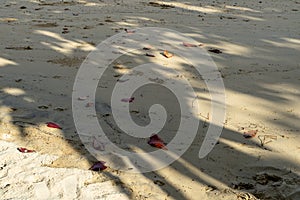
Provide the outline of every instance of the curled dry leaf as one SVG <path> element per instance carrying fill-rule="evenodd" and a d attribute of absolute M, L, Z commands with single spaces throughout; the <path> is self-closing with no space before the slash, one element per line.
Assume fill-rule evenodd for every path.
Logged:
<path fill-rule="evenodd" d="M 146 53 L 145 55 L 149 57 L 155 57 L 155 55 L 154 54 Z"/>
<path fill-rule="evenodd" d="M 131 34 L 136 32 L 132 30 L 129 30 L 125 28 L 124 31 L 125 29 L 126 33 Z"/>
<path fill-rule="evenodd" d="M 125 82 L 129 80 L 130 79 L 118 79 L 117 82 Z"/>
<path fill-rule="evenodd" d="M 166 58 L 170 58 L 173 57 L 173 54 L 168 52 L 167 50 L 164 50 L 163 54 Z"/>
<path fill-rule="evenodd" d="M 197 45 L 186 42 L 183 42 L 183 46 L 188 47 L 197 47 Z"/>
<path fill-rule="evenodd" d="M 208 51 L 218 54 L 221 54 L 223 52 L 221 50 L 217 49 L 209 49 Z"/>
<path fill-rule="evenodd" d="M 32 153 L 36 151 L 34 150 L 30 150 L 26 148 L 20 147 L 18 148 L 17 149 L 17 150 L 23 153 Z"/>
<path fill-rule="evenodd" d="M 135 98 L 133 97 L 129 98 L 124 98 L 120 100 L 123 102 L 129 102 L 129 103 L 133 102 Z"/>
<path fill-rule="evenodd" d="M 47 127 L 53 128 L 62 129 L 58 124 L 51 122 L 47 122 L 46 125 L 47 123 Z"/>
<path fill-rule="evenodd" d="M 88 96 L 82 96 L 77 98 L 79 99 L 77 100 L 82 100 L 80 101 L 86 100 Z"/>
<path fill-rule="evenodd" d="M 65 34 L 69 33 L 69 31 L 68 30 L 64 30 L 60 33 Z"/>
<path fill-rule="evenodd" d="M 255 137 L 258 131 L 259 130 L 250 130 L 246 132 L 244 132 L 243 136 L 248 139 L 251 138 Z"/>
<path fill-rule="evenodd" d="M 154 147 L 162 149 L 167 150 L 166 144 L 164 142 L 157 134 L 155 134 L 151 136 L 148 142 L 148 144 Z"/>
<path fill-rule="evenodd" d="M 145 46 L 147 47 L 143 47 L 143 50 L 151 50 L 153 48 L 150 46 Z"/>
<path fill-rule="evenodd" d="M 107 167 L 106 165 L 105 167 L 105 162 L 103 161 L 99 161 L 94 164 L 93 165 L 90 169 L 90 170 L 97 171 L 101 171 L 106 169 Z"/>
<path fill-rule="evenodd" d="M 5 47 L 5 49 L 16 50 L 32 50 L 33 48 L 29 46 L 23 46 L 25 47 L 21 46 L 16 46 L 18 47 Z"/>

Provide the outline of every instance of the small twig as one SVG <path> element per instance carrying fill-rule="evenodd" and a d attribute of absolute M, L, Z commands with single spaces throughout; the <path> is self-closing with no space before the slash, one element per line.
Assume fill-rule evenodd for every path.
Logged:
<path fill-rule="evenodd" d="M 259 135 L 258 138 L 260 140 L 262 148 L 265 144 L 267 144 L 271 142 L 273 141 L 271 140 L 277 140 L 277 136 L 271 135 Z M 271 139 L 267 141 L 266 140 L 267 138 Z"/>
<path fill-rule="evenodd" d="M 265 142 L 265 136 L 263 135 L 259 135 L 258 138 L 259 139 L 261 144 L 260 144 L 262 148 L 264 146 Z M 261 139 L 262 138 L 264 139 Z"/>

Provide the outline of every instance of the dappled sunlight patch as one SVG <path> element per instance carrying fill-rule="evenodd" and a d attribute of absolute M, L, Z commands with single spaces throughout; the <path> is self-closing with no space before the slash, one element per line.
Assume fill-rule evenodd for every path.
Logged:
<path fill-rule="evenodd" d="M 246 57 L 250 57 L 252 55 L 250 55 L 252 51 L 249 47 L 247 47 L 237 44 L 235 44 L 231 42 L 220 41 L 217 45 L 210 44 L 209 46 L 216 48 L 222 47 L 220 48 L 223 49 L 224 49 L 224 53 L 228 53 L 229 54 L 242 56 Z"/>
<path fill-rule="evenodd" d="M 263 83 L 259 86 L 262 88 L 261 91 L 262 93 L 277 96 L 275 97 L 279 98 L 281 97 L 282 99 L 284 103 L 287 103 L 289 101 L 295 101 L 295 96 L 299 96 L 300 95 L 300 91 L 298 87 L 298 86 L 291 84 L 286 83 L 282 83 L 278 82 L 279 83 Z M 282 102 L 282 101 L 278 101 L 281 102 Z"/>
<path fill-rule="evenodd" d="M 196 166 L 189 161 L 182 158 L 177 159 L 179 160 L 174 161 L 179 165 L 175 164 L 176 168 L 174 167 L 169 167 L 155 172 L 161 177 L 164 177 L 164 182 L 171 186 L 183 195 L 187 199 L 194 199 L 194 197 L 200 195 L 203 191 L 203 190 L 207 192 L 207 187 L 204 185 L 208 185 L 214 188 L 213 190 L 217 189 L 222 190 L 228 188 L 226 184 L 210 175 L 206 172 L 203 172 L 201 168 Z M 192 190 L 194 191 L 192 193 L 187 191 Z M 180 190 L 184 187 L 184 191 Z M 195 179 L 190 178 L 195 176 Z"/>
<path fill-rule="evenodd" d="M 0 22 L 14 22 L 19 20 L 16 18 L 0 18 Z"/>
<path fill-rule="evenodd" d="M 204 35 L 199 33 L 185 33 L 185 35 L 192 38 L 196 40 L 202 40 L 207 39 L 207 36 Z"/>
<path fill-rule="evenodd" d="M 42 30 L 35 30 L 34 33 L 46 36 L 51 37 L 58 40 L 67 42 L 68 41 L 70 40 L 65 39 L 59 35 L 59 34 L 48 31 Z"/>
<path fill-rule="evenodd" d="M 56 51 L 65 55 L 70 55 L 75 47 L 73 45 L 67 44 L 61 44 L 61 46 L 56 46 L 50 43 L 46 42 L 42 42 L 40 43 Z"/>
<path fill-rule="evenodd" d="M 3 67 L 7 65 L 16 65 L 14 66 L 18 65 L 16 62 L 3 58 L 0 57 L 0 67 Z"/>
<path fill-rule="evenodd" d="M 8 106 L 1 105 L 0 108 L 0 139 L 6 141 L 14 141 L 19 137 L 20 133 L 19 127 L 13 124 L 13 121 L 14 119 L 12 115 L 15 110 Z"/>
<path fill-rule="evenodd" d="M 19 88 L 12 88 L 6 87 L 8 88 L 3 88 L 2 91 L 7 94 L 14 95 L 12 96 L 17 96 L 24 95 L 26 92 L 23 90 Z"/>
<path fill-rule="evenodd" d="M 95 3 L 97 2 L 89 2 L 84 0 L 80 0 L 77 2 L 84 4 L 84 6 L 89 7 L 97 6 L 101 7 L 99 6 L 104 6 L 105 4 L 101 2 L 102 1 Z"/>
<path fill-rule="evenodd" d="M 26 102 L 30 103 L 34 103 L 35 101 L 35 100 L 29 97 L 25 97 L 22 99 Z"/>
<path fill-rule="evenodd" d="M 58 40 L 56 41 L 49 42 L 43 41 L 40 43 L 56 51 L 65 55 L 71 55 L 75 50 L 79 49 L 83 51 L 91 51 L 96 49 L 94 46 L 84 41 L 78 40 L 76 41 L 68 40 L 59 35 L 59 34 L 48 31 L 42 30 L 35 30 L 34 33 L 50 37 L 51 38 Z"/>
<path fill-rule="evenodd" d="M 225 9 L 226 8 L 234 10 L 245 11 L 257 13 L 261 13 L 261 11 L 256 10 L 249 8 L 239 6 L 235 6 L 225 5 Z"/>
<path fill-rule="evenodd" d="M 263 18 L 251 16 L 242 14 L 234 14 L 233 16 L 239 17 L 244 19 L 248 21 L 248 20 L 259 21 L 265 21 Z"/>
<path fill-rule="evenodd" d="M 227 88 L 226 91 L 227 93 L 228 111 L 226 128 L 230 127 L 233 129 L 239 129 L 242 127 L 248 127 L 254 130 L 259 129 L 259 134 L 266 135 L 281 135 L 287 135 L 285 136 L 296 134 L 299 132 L 299 126 L 300 112 L 296 109 L 298 105 L 297 97 L 300 96 L 300 92 L 296 85 L 284 83 L 261 83 L 255 87 L 255 93 L 249 93 L 246 91 L 246 94 L 238 93 Z M 252 79 L 250 76 L 245 82 Z M 252 85 L 255 84 L 251 82 L 248 84 Z M 257 138 L 256 141 L 260 142 Z M 260 111 L 264 110 L 264 112 Z"/>
<path fill-rule="evenodd" d="M 114 23 L 120 26 L 129 27 L 138 27 L 136 26 L 137 20 L 127 20 L 125 21 L 116 22 Z"/>
<path fill-rule="evenodd" d="M 157 23 L 161 23 L 163 21 L 155 19 L 146 17 L 138 16 L 126 16 L 126 19 L 124 23 L 128 23 L 129 25 L 127 26 L 133 27 L 137 27 L 136 23 L 140 21 L 147 22 Z M 115 22 L 118 23 L 122 24 L 122 22 Z"/>
<path fill-rule="evenodd" d="M 56 14 L 60 14 L 64 12 L 63 11 L 56 10 L 52 11 L 52 12 Z"/>
<path fill-rule="evenodd" d="M 249 55 L 251 52 L 250 48 L 240 45 L 231 43 L 232 42 L 221 42 L 221 46 L 225 49 L 227 53 L 235 55 L 249 56 L 251 55 Z"/>
<path fill-rule="evenodd" d="M 289 38 L 283 37 L 282 39 L 289 42 L 293 43 L 298 44 L 300 45 L 300 39 Z"/>
<path fill-rule="evenodd" d="M 259 150 L 259 146 L 255 147 L 252 145 L 256 142 L 252 141 L 252 143 L 249 139 L 249 141 L 245 141 L 247 140 L 243 138 L 243 134 L 244 133 L 240 132 L 240 135 L 236 135 L 237 138 L 235 140 L 223 138 L 220 138 L 219 141 L 221 143 L 226 146 L 224 147 L 227 148 L 238 151 L 241 153 L 245 153 L 243 154 L 248 155 L 251 157 L 254 154 Z M 259 139 L 255 138 L 257 144 L 258 144 L 258 140 Z M 234 130 L 233 132 L 235 132 Z"/>
<path fill-rule="evenodd" d="M 96 48 L 93 44 L 82 41 L 78 40 L 80 41 L 76 41 L 78 42 L 78 48 L 82 50 L 83 51 L 91 51 L 96 50 Z"/>
<path fill-rule="evenodd" d="M 10 114 L 12 111 L 12 109 L 10 107 L 6 106 L 0 106 L 0 122 L 6 121 L 10 121 L 12 118 L 10 115 Z"/>
<path fill-rule="evenodd" d="M 159 1 L 156 3 L 163 5 L 169 6 L 173 6 L 177 8 L 180 8 L 192 11 L 197 11 L 199 12 L 212 14 L 221 13 L 223 9 L 211 6 L 197 6 L 189 5 L 184 3 L 176 2 L 171 2 Z"/>
<path fill-rule="evenodd" d="M 272 45 L 278 47 L 290 48 L 291 49 L 300 50 L 300 40 L 298 39 L 282 37 L 281 39 L 280 37 L 280 41 L 278 41 L 263 39 L 261 40 L 264 42 Z"/>
<path fill-rule="evenodd" d="M 37 3 L 41 6 L 64 6 L 62 5 L 68 6 L 72 6 L 80 4 L 84 4 L 86 2 L 84 1 L 63 1 L 65 0 L 59 1 L 53 1 L 55 2 L 47 1 L 40 1 L 30 0 L 33 2 Z"/>

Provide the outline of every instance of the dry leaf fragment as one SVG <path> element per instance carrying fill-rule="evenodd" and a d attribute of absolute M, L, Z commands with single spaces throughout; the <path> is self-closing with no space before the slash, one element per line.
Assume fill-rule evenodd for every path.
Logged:
<path fill-rule="evenodd" d="M 107 167 L 106 165 L 105 167 L 105 162 L 103 161 L 99 161 L 95 163 L 90 169 L 90 170 L 97 171 L 101 171 L 106 169 Z"/>
<path fill-rule="evenodd" d="M 129 98 L 124 98 L 120 100 L 123 102 L 129 102 L 129 103 L 133 102 L 135 98 L 133 97 Z"/>
<path fill-rule="evenodd" d="M 186 42 L 183 42 L 183 46 L 188 47 L 197 47 L 197 45 Z"/>
<path fill-rule="evenodd" d="M 153 48 L 150 46 L 145 46 L 147 47 L 143 47 L 143 50 L 151 50 Z"/>
<path fill-rule="evenodd" d="M 125 28 L 124 31 L 125 29 L 126 33 L 131 34 L 136 32 L 132 30 L 129 30 Z"/>
<path fill-rule="evenodd" d="M 165 185 L 165 183 L 163 181 L 159 180 L 154 180 L 154 182 L 153 180 L 154 184 L 161 186 Z"/>
<path fill-rule="evenodd" d="M 257 135 L 258 130 L 250 130 L 246 132 L 244 132 L 243 136 L 248 139 L 251 138 L 255 137 L 256 133 Z"/>
<path fill-rule="evenodd" d="M 106 19 L 105 22 L 110 22 L 108 23 L 116 22 L 110 19 Z"/>
<path fill-rule="evenodd" d="M 78 97 L 78 100 L 82 101 L 87 99 L 88 96 L 80 96 L 82 97 Z"/>
<path fill-rule="evenodd" d="M 162 149 L 167 150 L 167 148 L 163 140 L 156 134 L 155 134 L 151 136 L 148 142 L 148 144 L 154 147 Z"/>
<path fill-rule="evenodd" d="M 34 49 L 30 46 L 21 47 L 23 46 L 21 46 L 19 47 L 5 47 L 5 49 L 16 50 L 31 50 Z"/>
<path fill-rule="evenodd" d="M 146 53 L 145 55 L 149 57 L 155 57 L 155 55 L 154 54 Z"/>
<path fill-rule="evenodd" d="M 30 150 L 26 148 L 20 147 L 18 148 L 17 149 L 17 150 L 23 153 L 32 153 L 36 151 L 34 150 Z"/>
<path fill-rule="evenodd" d="M 221 50 L 217 49 L 209 49 L 208 51 L 218 54 L 221 54 L 223 52 Z"/>
<path fill-rule="evenodd" d="M 173 54 L 168 52 L 167 50 L 164 50 L 163 54 L 166 58 L 170 58 L 173 57 Z"/>
<path fill-rule="evenodd" d="M 51 122 L 47 122 L 46 125 L 47 123 L 47 127 L 53 128 L 62 129 L 58 124 Z"/>

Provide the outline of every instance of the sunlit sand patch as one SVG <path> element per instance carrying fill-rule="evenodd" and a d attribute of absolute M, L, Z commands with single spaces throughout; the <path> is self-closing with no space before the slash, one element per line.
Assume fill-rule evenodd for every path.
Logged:
<path fill-rule="evenodd" d="M 3 58 L 0 57 L 0 67 L 3 67 L 7 65 L 18 65 L 16 62 Z"/>
<path fill-rule="evenodd" d="M 226 5 L 225 8 L 227 8 L 235 10 L 246 11 L 250 12 L 261 13 L 261 11 L 256 10 L 249 8 L 244 7 L 234 6 Z"/>
<path fill-rule="evenodd" d="M 26 92 L 24 90 L 17 88 L 3 88 L 2 91 L 7 94 L 14 95 L 12 96 L 17 96 L 24 95 Z"/>
<path fill-rule="evenodd" d="M 94 46 L 84 41 L 79 40 L 75 41 L 68 40 L 64 38 L 58 34 L 53 32 L 42 30 L 35 30 L 34 33 L 50 37 L 51 38 L 56 39 L 56 41 L 48 42 L 43 41 L 40 43 L 56 51 L 65 55 L 70 55 L 78 48 L 84 51 L 91 51 L 96 49 Z"/>
<path fill-rule="evenodd" d="M 292 48 L 290 49 L 300 50 L 300 40 L 291 38 L 284 38 L 286 37 L 282 38 L 281 37 L 282 41 L 275 41 L 264 39 L 262 41 L 270 44 L 277 47 Z"/>
<path fill-rule="evenodd" d="M 221 13 L 223 9 L 215 7 L 211 6 L 204 6 L 206 7 L 198 6 L 188 5 L 188 4 L 176 2 L 171 2 L 159 1 L 157 4 L 169 6 L 173 6 L 175 7 L 184 9 L 192 11 L 196 11 L 200 12 L 213 14 L 217 13 Z"/>
<path fill-rule="evenodd" d="M 14 18 L 0 18 L 0 21 L 3 22 L 14 22 L 19 20 L 15 18 Z"/>

